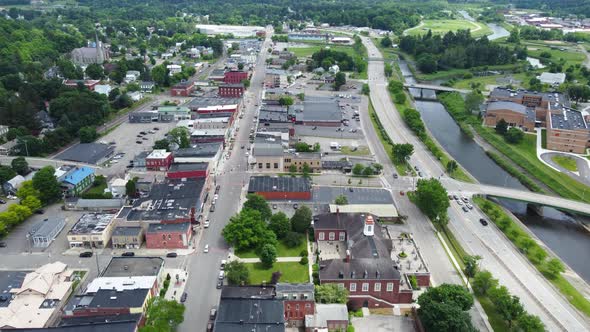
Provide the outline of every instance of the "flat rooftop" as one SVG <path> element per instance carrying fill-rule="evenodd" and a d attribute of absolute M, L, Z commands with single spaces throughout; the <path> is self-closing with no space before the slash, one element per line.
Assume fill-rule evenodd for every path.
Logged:
<path fill-rule="evenodd" d="M 588 129 L 584 118 L 580 111 L 573 110 L 564 108 L 561 112 L 551 112 L 550 121 L 551 128 L 555 129 L 574 130 L 584 130 Z"/>
<path fill-rule="evenodd" d="M 98 143 L 81 143 L 75 145 L 63 152 L 56 156 L 54 159 L 64 160 L 92 164 L 97 164 L 100 160 L 105 158 L 114 152 L 115 147 L 111 145 Z"/>
<path fill-rule="evenodd" d="M 159 257 L 113 257 L 100 277 L 117 277 L 140 276 L 157 276 L 165 261 Z"/>
<path fill-rule="evenodd" d="M 224 106 L 231 105 L 239 105 L 241 101 L 241 98 L 235 98 L 213 97 L 196 97 L 189 102 L 183 105 L 193 110 L 204 109 L 212 110 L 218 107 L 224 108 Z"/>
<path fill-rule="evenodd" d="M 16 288 L 20 288 L 22 285 L 26 275 L 33 271 L 10 271 L 0 271 L 0 294 L 9 295 L 11 289 Z M 0 302 L 0 307 L 7 307 L 11 301 L 10 297 L 8 301 Z"/>
<path fill-rule="evenodd" d="M 430 273 L 412 237 L 395 231 L 389 231 L 392 241 L 392 247 L 391 258 L 393 259 L 394 263 L 402 273 L 410 273 L 408 274 L 417 273 Z M 407 256 L 405 259 L 398 257 L 403 251 Z M 390 230 L 394 227 L 386 227 Z"/>
<path fill-rule="evenodd" d="M 68 233 L 70 235 L 93 234 L 101 234 L 109 225 L 112 221 L 116 214 L 97 214 L 86 214 L 82 215 L 78 221 L 74 225 Z"/>
<path fill-rule="evenodd" d="M 307 192 L 311 191 L 311 184 L 309 179 L 302 177 L 282 177 L 260 176 L 252 176 L 250 179 L 248 189 L 248 193 L 265 192 Z"/>
<path fill-rule="evenodd" d="M 198 171 L 207 170 L 209 164 L 205 162 L 199 162 L 195 163 L 172 163 L 168 171 L 168 172 L 172 172 L 191 171 Z"/>
<path fill-rule="evenodd" d="M 308 121 L 315 121 L 338 122 L 342 122 L 342 115 L 337 98 L 316 97 L 308 98 L 307 95 L 304 102 L 303 113 L 297 114 L 297 120 Z"/>
<path fill-rule="evenodd" d="M 216 155 L 222 146 L 222 142 L 212 142 L 210 143 L 199 143 L 190 148 L 182 148 L 177 150 L 173 152 L 174 157 L 212 157 Z"/>

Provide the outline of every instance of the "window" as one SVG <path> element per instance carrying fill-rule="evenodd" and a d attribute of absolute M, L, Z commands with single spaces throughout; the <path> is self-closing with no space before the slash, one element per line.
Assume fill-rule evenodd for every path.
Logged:
<path fill-rule="evenodd" d="M 356 285 L 358 284 L 354 283 L 350 283 L 350 289 L 349 287 L 350 292 L 356 292 Z"/>
<path fill-rule="evenodd" d="M 274 168 L 277 169 L 278 169 L 278 163 L 274 163 Z"/>
<path fill-rule="evenodd" d="M 289 312 L 290 308 L 290 306 L 288 303 L 287 305 L 287 309 Z"/>
<path fill-rule="evenodd" d="M 362 283 L 362 291 L 364 292 L 368 292 L 369 290 L 369 283 Z"/>
<path fill-rule="evenodd" d="M 330 232 L 329 235 L 329 240 L 332 241 L 335 239 L 335 234 L 334 232 Z"/>
<path fill-rule="evenodd" d="M 374 284 L 374 291 L 376 292 L 380 292 L 381 290 L 381 284 L 382 283 L 378 282 Z"/>
<path fill-rule="evenodd" d="M 182 234 L 179 234 L 179 240 L 182 240 Z"/>
<path fill-rule="evenodd" d="M 344 289 L 345 288 L 345 284 L 343 283 L 339 283 L 338 286 L 340 289 Z"/>
<path fill-rule="evenodd" d="M 324 232 L 320 232 L 319 235 L 319 240 L 321 241 L 325 240 L 325 234 Z"/>
<path fill-rule="evenodd" d="M 298 311 L 300 310 L 300 305 L 298 304 L 297 303 L 295 308 L 297 312 Z"/>
<path fill-rule="evenodd" d="M 163 234 L 162 237 L 163 240 L 167 239 L 166 238 L 165 234 Z"/>
<path fill-rule="evenodd" d="M 310 303 L 306 303 L 305 306 L 306 309 L 312 308 L 311 307 Z"/>
<path fill-rule="evenodd" d="M 339 232 L 339 241 L 345 241 L 345 233 L 343 232 Z"/>
<path fill-rule="evenodd" d="M 386 287 L 388 288 L 386 290 L 389 292 L 393 291 L 393 284 L 392 282 L 388 282 Z"/>
<path fill-rule="evenodd" d="M 271 168 L 270 163 L 266 163 L 266 168 L 269 169 Z"/>
<path fill-rule="evenodd" d="M 261 169 L 263 168 L 263 164 L 262 163 L 258 163 L 258 168 Z"/>
<path fill-rule="evenodd" d="M 290 163 L 291 161 L 292 160 L 288 158 L 283 161 L 286 163 Z"/>
<path fill-rule="evenodd" d="M 168 234 L 168 240 L 171 240 L 171 236 L 172 235 Z"/>

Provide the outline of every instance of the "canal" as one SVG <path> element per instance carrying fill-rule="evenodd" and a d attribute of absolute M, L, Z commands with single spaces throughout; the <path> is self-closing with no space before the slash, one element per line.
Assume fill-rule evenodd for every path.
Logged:
<path fill-rule="evenodd" d="M 416 101 L 415 106 L 421 114 L 425 124 L 437 140 L 454 159 L 458 162 L 481 183 L 505 187 L 527 190 L 520 182 L 505 171 L 486 155 L 484 151 L 474 140 L 463 134 L 458 126 L 445 109 L 441 103 L 434 101 Z M 551 208 L 543 207 L 543 217 L 527 210 L 526 204 L 508 200 L 501 200 L 502 205 L 512 212 L 540 239 L 554 252 L 583 278 L 590 283 L 590 264 L 587 264 L 587 258 L 580 254 L 590 252 L 590 234 L 570 216 Z M 405 61 L 400 61 L 400 68 L 407 83 L 416 83 Z M 420 91 L 411 91 L 413 96 Z"/>

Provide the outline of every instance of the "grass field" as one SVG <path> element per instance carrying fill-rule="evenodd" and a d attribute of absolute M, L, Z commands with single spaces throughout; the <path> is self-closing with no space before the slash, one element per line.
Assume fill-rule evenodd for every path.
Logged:
<path fill-rule="evenodd" d="M 272 268 L 268 269 L 264 268 L 261 263 L 251 263 L 245 264 L 250 273 L 250 284 L 255 285 L 263 282 L 267 283 L 271 281 L 272 273 L 278 271 L 282 273 L 280 280 L 280 282 L 300 283 L 305 283 L 309 282 L 309 277 L 308 266 L 299 264 L 299 262 L 276 262 Z"/>
<path fill-rule="evenodd" d="M 413 35 L 417 35 L 424 34 L 431 30 L 433 34 L 444 34 L 450 31 L 464 30 L 469 29 L 471 32 L 472 36 L 477 37 L 492 34 L 491 29 L 485 24 L 478 22 L 473 22 L 465 20 L 424 20 L 422 25 L 404 31 L 404 34 Z"/>
<path fill-rule="evenodd" d="M 521 45 L 527 46 L 528 56 L 536 58 L 540 58 L 540 54 L 544 52 L 548 52 L 552 55 L 550 59 L 554 62 L 561 62 L 561 58 L 565 61 L 564 70 L 571 65 L 581 64 L 585 59 L 585 55 L 581 52 L 576 44 L 564 42 L 558 44 L 545 42 L 546 41 L 521 41 Z M 511 47 L 515 47 L 515 44 L 504 41 L 499 43 Z"/>
<path fill-rule="evenodd" d="M 317 45 L 305 44 L 309 46 L 301 47 L 288 47 L 289 51 L 293 52 L 297 57 L 307 57 L 320 50 L 326 48 L 336 51 L 344 52 L 353 57 L 357 55 L 357 54 L 353 48 L 352 45 L 348 46 L 341 45 L 323 44 L 319 44 Z"/>
<path fill-rule="evenodd" d="M 495 75 L 487 76 L 475 77 L 468 79 L 460 79 L 454 83 L 453 82 L 453 87 L 464 89 L 470 89 L 474 86 L 478 86 L 481 91 L 488 90 L 485 86 L 500 86 L 505 84 L 500 84 L 497 80 L 505 79 L 509 75 L 502 75 Z M 524 86 L 533 76 L 528 77 L 525 73 L 518 73 L 516 74 L 508 74 L 515 80 L 519 80 Z"/>
<path fill-rule="evenodd" d="M 301 245 L 297 247 L 291 248 L 287 247 L 283 242 L 279 242 L 277 246 L 277 257 L 299 257 L 301 252 L 306 249 L 307 241 L 303 241 Z M 254 249 L 246 251 L 236 252 L 236 255 L 241 258 L 254 258 L 258 257 Z"/>
<path fill-rule="evenodd" d="M 570 171 L 575 172 L 578 170 L 576 162 L 573 158 L 566 156 L 553 156 L 551 159 L 556 163 L 562 167 Z"/>
<path fill-rule="evenodd" d="M 365 156 L 370 155 L 370 151 L 368 147 L 364 146 L 361 146 L 357 148 L 357 149 L 353 151 L 352 148 L 347 146 L 343 146 L 340 151 L 342 154 L 356 156 Z"/>

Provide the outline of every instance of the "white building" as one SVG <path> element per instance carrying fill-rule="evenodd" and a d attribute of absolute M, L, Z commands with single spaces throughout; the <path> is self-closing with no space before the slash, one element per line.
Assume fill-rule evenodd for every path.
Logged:
<path fill-rule="evenodd" d="M 108 97 L 109 93 L 113 90 L 113 87 L 109 85 L 102 85 L 98 84 L 100 85 L 96 85 L 94 90 L 95 92 L 100 94 L 107 95 Z"/>
<path fill-rule="evenodd" d="M 167 65 L 167 69 L 169 70 L 169 75 L 172 76 L 177 73 L 180 73 L 182 71 L 182 67 L 180 65 L 172 64 L 171 65 Z"/>
<path fill-rule="evenodd" d="M 339 66 L 335 64 L 336 65 L 334 65 L 330 67 L 329 68 L 329 72 L 333 74 L 335 74 L 339 72 L 340 71 Z"/>
<path fill-rule="evenodd" d="M 555 73 L 543 72 L 540 76 L 536 77 L 544 84 L 557 85 L 565 83 L 566 75 L 565 73 Z"/>
<path fill-rule="evenodd" d="M 135 102 L 136 102 L 142 99 L 143 97 L 143 93 L 139 91 L 135 91 L 133 92 L 127 93 L 128 96 Z"/>
<path fill-rule="evenodd" d="M 125 78 L 125 82 L 128 83 L 134 82 L 139 78 L 140 74 L 140 72 L 138 71 L 127 71 Z"/>
<path fill-rule="evenodd" d="M 120 178 L 115 178 L 109 182 L 109 189 L 113 197 L 118 198 L 118 197 L 122 197 L 126 195 L 126 185 L 128 181 Z"/>
<path fill-rule="evenodd" d="M 199 24 L 195 26 L 201 33 L 209 35 L 215 35 L 222 34 L 226 35 L 231 34 L 237 37 L 251 37 L 256 36 L 257 32 L 266 30 L 262 27 L 258 26 L 246 26 L 224 25 L 217 25 Z"/>

